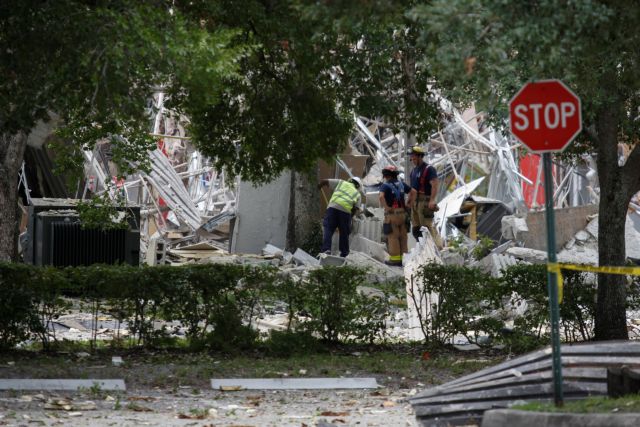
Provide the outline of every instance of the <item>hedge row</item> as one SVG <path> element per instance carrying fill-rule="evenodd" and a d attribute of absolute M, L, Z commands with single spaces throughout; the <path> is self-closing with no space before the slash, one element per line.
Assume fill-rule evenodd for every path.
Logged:
<path fill-rule="evenodd" d="M 516 265 L 504 270 L 502 278 L 494 278 L 477 269 L 465 267 L 434 265 L 425 265 L 410 285 L 413 302 L 420 317 L 424 338 L 427 343 L 438 344 L 448 342 L 456 335 L 464 335 L 470 341 L 480 345 L 492 345 L 502 342 L 517 352 L 529 350 L 549 342 L 549 309 L 546 265 Z M 592 339 L 596 306 L 597 287 L 594 276 L 588 273 L 564 271 L 563 275 L 564 281 L 564 297 L 560 307 L 561 334 L 566 342 L 586 341 Z M 627 284 L 627 308 L 637 311 L 640 307 L 640 283 L 637 279 Z"/>
<path fill-rule="evenodd" d="M 173 330 L 153 327 L 159 321 L 178 323 L 184 327 L 187 341 L 192 347 L 218 349 L 248 348 L 256 344 L 258 336 L 251 324 L 264 310 L 277 305 L 286 307 L 290 321 L 286 331 L 295 331 L 330 342 L 343 341 L 373 342 L 385 339 L 385 323 L 391 312 L 390 295 L 403 298 L 404 282 L 383 284 L 384 297 L 372 298 L 361 295 L 357 288 L 368 285 L 366 271 L 351 267 L 327 267 L 310 271 L 301 279 L 281 274 L 276 268 L 217 264 L 205 265 L 142 267 L 100 265 L 60 269 L 0 262 L 0 349 L 10 348 L 28 339 L 38 339 L 44 348 L 50 347 L 55 338 L 45 326 L 69 311 L 71 301 L 81 301 L 89 305 L 95 320 L 101 312 L 108 312 L 118 320 L 128 324 L 130 344 L 147 346 L 176 345 Z M 419 317 L 425 343 L 437 345 L 448 343 L 455 336 L 463 335 L 480 345 L 492 345 L 501 341 L 516 351 L 528 350 L 548 341 L 548 306 L 546 269 L 544 265 L 510 267 L 499 280 L 473 268 L 435 265 L 424 266 L 409 284 L 410 298 Z M 565 341 L 582 341 L 592 339 L 596 291 L 585 273 L 571 272 L 565 274 L 564 301 L 560 306 L 561 324 Z M 627 291 L 629 308 L 640 308 L 639 282 L 632 282 Z"/>
<path fill-rule="evenodd" d="M 292 277 L 279 274 L 275 268 L 216 264 L 204 265 L 141 267 L 100 265 L 59 269 L 51 267 L 36 267 L 22 264 L 0 263 L 0 348 L 8 349 L 29 338 L 37 337 L 45 348 L 50 347 L 52 336 L 45 326 L 70 309 L 70 296 L 89 304 L 95 318 L 102 312 L 108 312 L 120 322 L 127 322 L 133 344 L 152 346 L 167 342 L 173 331 L 154 327 L 157 321 L 178 322 L 186 329 L 186 338 L 191 346 L 225 349 L 249 347 L 255 342 L 257 335 L 251 323 L 265 307 L 277 302 L 285 302 L 292 320 L 301 313 L 310 319 L 300 324 L 297 329 L 328 341 L 347 340 L 373 340 L 382 337 L 384 321 L 389 312 L 388 298 L 366 299 L 356 289 L 366 284 L 366 274 L 362 269 L 347 267 L 328 267 L 311 271 L 302 283 L 296 283 Z"/>

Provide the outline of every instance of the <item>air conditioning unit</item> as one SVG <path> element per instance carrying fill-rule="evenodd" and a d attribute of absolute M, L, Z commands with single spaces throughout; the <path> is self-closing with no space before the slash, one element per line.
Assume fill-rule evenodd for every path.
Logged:
<path fill-rule="evenodd" d="M 118 210 L 127 210 L 127 215 L 129 227 L 125 229 L 112 229 L 108 230 L 90 229 L 83 229 L 76 208 L 79 200 L 69 199 L 32 199 L 32 203 L 29 207 L 29 213 L 26 244 L 24 250 L 24 261 L 36 265 L 70 266 L 98 264 L 123 264 L 138 265 L 140 253 L 140 208 L 136 206 L 127 206 Z"/>

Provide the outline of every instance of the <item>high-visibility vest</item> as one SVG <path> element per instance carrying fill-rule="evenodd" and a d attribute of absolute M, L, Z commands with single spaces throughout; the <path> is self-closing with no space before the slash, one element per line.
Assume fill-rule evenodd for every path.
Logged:
<path fill-rule="evenodd" d="M 334 203 L 339 205 L 345 208 L 348 213 L 353 208 L 357 204 L 359 197 L 359 192 L 355 185 L 347 181 L 340 181 L 336 187 L 334 191 L 330 200 L 330 203 Z"/>

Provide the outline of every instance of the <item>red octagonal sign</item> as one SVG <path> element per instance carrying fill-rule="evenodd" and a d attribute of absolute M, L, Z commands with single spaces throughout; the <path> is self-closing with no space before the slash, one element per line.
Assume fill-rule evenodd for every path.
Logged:
<path fill-rule="evenodd" d="M 510 129 L 513 135 L 531 150 L 535 152 L 549 152 L 562 151 L 575 137 L 581 130 L 582 124 L 580 99 L 566 86 L 560 80 L 544 80 L 525 84 L 509 103 L 510 119 Z"/>

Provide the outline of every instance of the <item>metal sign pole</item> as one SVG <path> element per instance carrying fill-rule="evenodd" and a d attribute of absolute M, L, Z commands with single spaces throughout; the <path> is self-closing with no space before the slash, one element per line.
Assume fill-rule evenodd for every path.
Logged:
<path fill-rule="evenodd" d="M 559 313 L 558 294 L 557 277 L 556 273 L 548 272 L 548 286 L 551 326 L 552 350 L 552 362 L 555 404 L 559 407 L 563 405 L 562 374 L 562 367 L 559 331 Z M 555 234 L 555 222 L 553 200 L 551 153 L 543 153 L 544 179 L 545 198 L 547 231 L 547 241 L 548 263 L 557 263 L 555 243 L 556 241 Z"/>

